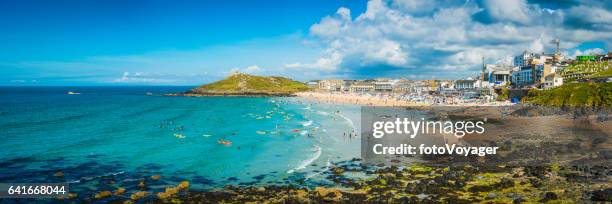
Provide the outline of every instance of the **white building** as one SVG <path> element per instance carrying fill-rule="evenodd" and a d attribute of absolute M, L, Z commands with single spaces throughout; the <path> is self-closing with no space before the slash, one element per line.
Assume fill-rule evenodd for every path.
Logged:
<path fill-rule="evenodd" d="M 497 65 L 487 64 L 485 68 L 485 77 L 484 81 L 487 81 L 486 85 L 488 85 L 488 87 L 503 86 L 510 83 L 510 80 L 511 72 L 517 68 L 513 66 L 503 65 Z"/>
<path fill-rule="evenodd" d="M 371 92 L 375 90 L 375 88 L 374 83 L 370 82 L 363 81 L 360 81 L 353 83 L 351 87 L 350 86 L 350 91 L 355 92 Z"/>
<path fill-rule="evenodd" d="M 476 86 L 477 82 L 476 80 L 458 80 L 456 81 L 455 82 L 455 89 L 460 90 L 472 89 L 477 88 L 478 85 L 477 84 Z"/>
<path fill-rule="evenodd" d="M 328 91 L 340 91 L 344 82 L 344 80 L 336 79 L 329 79 L 327 80 L 320 80 L 318 83 L 319 87 L 318 88 L 319 90 Z"/>
<path fill-rule="evenodd" d="M 395 81 L 390 79 L 376 79 L 378 80 L 374 81 L 374 87 L 375 91 L 382 92 L 390 92 L 392 91 L 395 84 Z"/>

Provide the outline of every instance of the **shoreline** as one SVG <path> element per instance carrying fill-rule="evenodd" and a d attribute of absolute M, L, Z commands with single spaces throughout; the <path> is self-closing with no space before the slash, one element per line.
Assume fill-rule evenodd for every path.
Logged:
<path fill-rule="evenodd" d="M 510 106 L 517 105 L 507 101 L 499 101 L 481 104 L 472 102 L 466 103 L 440 104 L 434 104 L 427 102 L 417 102 L 399 99 L 392 93 L 384 95 L 356 94 L 358 93 L 337 93 L 329 92 L 331 93 L 317 92 L 299 92 L 295 93 L 296 97 L 312 99 L 330 104 L 338 104 L 340 105 L 345 104 L 351 105 L 374 106 L 396 107 L 419 106 Z"/>
<path fill-rule="evenodd" d="M 384 98 L 380 97 L 363 95 L 352 93 L 332 93 L 310 92 L 299 92 L 295 93 L 296 97 L 312 99 L 334 105 L 353 105 L 376 106 L 426 106 L 429 104 L 423 103 L 418 103 L 407 101 L 398 100 L 394 98 Z"/>

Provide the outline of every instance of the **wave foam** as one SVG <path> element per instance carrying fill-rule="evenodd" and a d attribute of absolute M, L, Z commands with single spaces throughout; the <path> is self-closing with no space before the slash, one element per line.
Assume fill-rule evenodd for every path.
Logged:
<path fill-rule="evenodd" d="M 312 120 L 308 120 L 310 121 L 302 122 L 302 125 L 305 127 L 309 126 L 314 122 Z"/>
<path fill-rule="evenodd" d="M 322 149 L 318 146 L 314 145 L 315 149 L 315 152 L 312 157 L 306 160 L 302 161 L 299 166 L 295 168 L 287 171 L 288 175 L 289 174 L 293 173 L 298 170 L 304 169 L 309 165 L 315 161 L 320 157 L 322 153 Z"/>

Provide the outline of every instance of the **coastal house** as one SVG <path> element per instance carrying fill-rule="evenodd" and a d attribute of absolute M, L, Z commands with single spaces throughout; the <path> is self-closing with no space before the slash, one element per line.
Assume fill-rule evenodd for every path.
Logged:
<path fill-rule="evenodd" d="M 412 81 L 405 79 L 400 79 L 394 84 L 392 92 L 400 93 L 411 92 L 411 88 L 414 87 L 414 83 Z"/>
<path fill-rule="evenodd" d="M 476 84 L 477 81 L 475 80 L 459 80 L 455 81 L 455 89 L 460 90 L 472 89 L 476 88 L 477 85 Z"/>
<path fill-rule="evenodd" d="M 350 91 L 350 87 L 357 81 L 355 80 L 343 80 L 343 84 L 341 86 L 341 91 L 346 92 Z"/>
<path fill-rule="evenodd" d="M 320 80 L 318 84 L 318 89 L 324 91 L 340 91 L 343 84 L 344 84 L 344 80 L 338 79 L 329 79 L 325 80 Z"/>
<path fill-rule="evenodd" d="M 504 65 L 497 65 L 487 64 L 485 68 L 485 78 L 484 80 L 488 81 L 489 86 L 495 87 L 498 86 L 502 86 L 506 85 L 510 83 L 510 79 L 511 73 L 516 68 L 514 66 Z"/>
<path fill-rule="evenodd" d="M 309 88 L 313 89 L 313 90 L 318 88 L 319 86 L 319 80 L 310 80 L 312 81 L 308 81 L 305 83 Z"/>
<path fill-rule="evenodd" d="M 374 90 L 378 92 L 391 92 L 395 83 L 394 80 L 383 78 L 379 79 L 375 79 L 374 84 Z"/>
<path fill-rule="evenodd" d="M 350 87 L 350 91 L 353 92 L 372 92 L 375 90 L 375 86 L 373 82 L 367 81 L 357 81 Z"/>
<path fill-rule="evenodd" d="M 554 73 L 549 75 L 548 74 L 545 78 L 545 81 L 542 83 L 541 88 L 545 89 L 549 89 L 563 85 L 563 79 L 561 75 Z"/>

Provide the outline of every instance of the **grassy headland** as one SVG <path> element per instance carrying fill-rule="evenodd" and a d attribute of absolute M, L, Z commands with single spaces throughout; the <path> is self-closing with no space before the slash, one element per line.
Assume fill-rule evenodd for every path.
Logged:
<path fill-rule="evenodd" d="M 240 73 L 235 73 L 225 79 L 198 87 L 188 91 L 185 93 L 179 95 L 190 96 L 289 96 L 301 91 L 307 91 L 309 88 L 303 83 L 282 77 L 272 76 L 267 77 L 263 76 L 257 76 Z"/>

